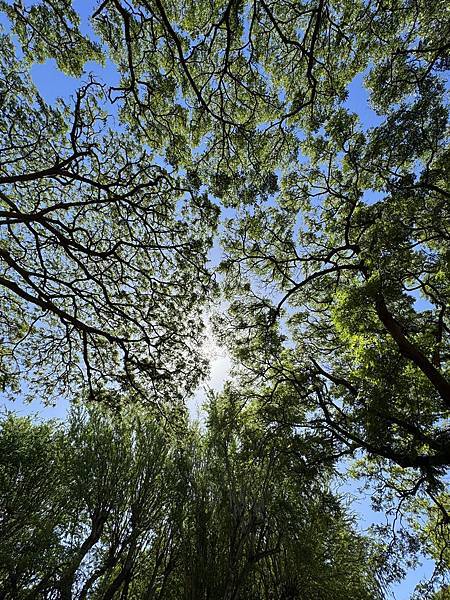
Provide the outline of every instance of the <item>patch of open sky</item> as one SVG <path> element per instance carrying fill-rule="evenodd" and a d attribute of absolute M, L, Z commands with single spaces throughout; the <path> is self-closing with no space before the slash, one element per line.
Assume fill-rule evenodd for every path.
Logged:
<path fill-rule="evenodd" d="M 370 189 L 366 189 L 363 193 L 360 200 L 365 204 L 368 205 L 373 205 L 380 201 L 384 199 L 385 195 L 385 193 L 376 190 Z"/>
<path fill-rule="evenodd" d="M 191 149 L 192 155 L 196 158 L 201 158 L 203 154 L 204 154 L 208 147 L 208 143 L 212 140 L 212 135 L 209 133 L 205 134 L 204 134 L 197 145 Z"/>
<path fill-rule="evenodd" d="M 353 79 L 348 86 L 348 96 L 345 102 L 343 103 L 344 107 L 356 113 L 362 123 L 363 127 L 368 128 L 379 125 L 384 119 L 375 112 L 371 106 L 369 92 L 364 84 L 364 79 L 368 72 L 368 68 L 366 71 L 357 74 Z"/>
<path fill-rule="evenodd" d="M 277 97 L 280 102 L 283 103 L 286 101 L 286 90 L 282 87 L 280 87 L 277 93 Z"/>
<path fill-rule="evenodd" d="M 118 84 L 120 76 L 115 66 L 110 60 L 106 61 L 104 66 L 94 61 L 86 61 L 84 68 L 85 76 L 81 79 L 64 74 L 58 69 L 55 59 L 48 59 L 43 63 L 34 63 L 31 68 L 31 75 L 33 80 L 44 100 L 51 104 L 55 102 L 58 97 L 66 100 L 75 95 L 76 91 L 91 74 L 107 85 L 113 86 Z M 89 17 L 96 4 L 93 0 L 73 0 L 73 5 L 80 17 L 80 31 L 92 40 L 99 42 L 91 26 Z M 0 12 L 0 25 L 3 30 L 9 33 L 11 32 L 11 24 L 5 13 Z M 12 37 L 18 58 L 22 58 L 23 54 L 17 37 L 13 33 Z M 23 3 L 26 8 L 34 5 L 36 0 L 25 0 Z"/>
<path fill-rule="evenodd" d="M 98 0 L 72 0 L 72 6 L 73 8 L 80 18 L 79 28 L 82 34 L 95 42 L 100 43 L 100 41 L 95 32 L 92 26 L 90 17 L 98 6 Z"/>
<path fill-rule="evenodd" d="M 31 75 L 34 82 L 44 99 L 49 103 L 54 103 L 57 98 L 61 97 L 66 100 L 73 96 L 82 83 L 92 76 L 108 86 L 115 86 L 119 84 L 120 76 L 115 65 L 108 58 L 103 65 L 94 61 L 87 61 L 84 66 L 84 75 L 81 79 L 66 75 L 58 70 L 55 59 L 48 59 L 44 63 L 32 65 Z M 97 36 L 91 24 L 90 16 L 94 11 L 98 4 L 96 0 L 72 0 L 73 8 L 80 18 L 79 28 L 82 34 L 96 43 L 101 44 L 101 40 Z M 9 20 L 4 13 L 0 13 L 0 24 L 4 26 L 6 30 L 10 32 L 11 26 Z M 28 8 L 36 4 L 36 0 L 23 0 L 24 7 Z M 17 38 L 14 35 L 16 50 L 19 56 L 22 54 Z"/>
<path fill-rule="evenodd" d="M 86 62 L 84 69 L 84 76 L 78 78 L 67 75 L 61 72 L 58 68 L 55 59 L 47 59 L 44 63 L 34 64 L 31 68 L 31 74 L 33 81 L 46 102 L 53 104 L 57 98 L 62 98 L 66 100 L 76 95 L 76 91 L 80 88 L 83 83 L 89 81 L 90 75 L 96 80 L 109 86 L 117 86 L 119 83 L 119 74 L 112 62 L 108 60 L 104 67 L 99 63 L 91 61 Z"/>
<path fill-rule="evenodd" d="M 44 420 L 55 419 L 55 418 L 64 420 L 67 416 L 71 404 L 67 398 L 61 397 L 50 404 L 46 404 L 43 398 L 34 396 L 31 401 L 25 401 L 25 397 L 30 397 L 29 389 L 26 382 L 21 382 L 21 390 L 17 395 L 16 399 L 12 400 L 7 394 L 0 392 L 0 417 L 9 412 L 13 412 L 20 416 L 30 416 Z"/>
<path fill-rule="evenodd" d="M 428 580 L 431 576 L 434 570 L 435 564 L 432 560 L 424 556 L 420 556 L 417 566 L 408 570 L 404 579 L 400 582 L 391 586 L 390 595 L 393 600 L 411 600 L 414 591 L 416 587 L 420 582 Z M 415 596 L 413 597 L 417 598 L 419 597 Z"/>
<path fill-rule="evenodd" d="M 218 238 L 216 237 L 213 245 L 210 249 L 208 253 L 207 268 L 213 271 L 217 269 L 224 258 L 223 250 L 221 246 Z M 223 277 L 219 272 L 216 275 L 219 281 L 223 279 Z"/>
<path fill-rule="evenodd" d="M 351 464 L 344 460 L 338 466 L 338 474 L 332 484 L 333 491 L 342 497 L 350 510 L 356 516 L 359 532 L 371 537 L 371 525 L 384 525 L 391 522 L 383 511 L 375 511 L 372 506 L 374 491 L 368 480 L 349 478 L 346 473 Z M 391 585 L 388 595 L 393 600 L 410 600 L 415 588 L 421 581 L 429 579 L 433 572 L 435 565 L 434 561 L 424 555 L 419 555 L 417 567 L 407 570 L 405 578 L 395 584 Z"/>
<path fill-rule="evenodd" d="M 270 129 L 272 126 L 273 125 L 269 122 L 263 122 L 265 123 L 261 123 L 256 126 L 256 131 L 259 133 L 263 133 Z"/>
<path fill-rule="evenodd" d="M 218 344 L 213 331 L 212 318 L 214 313 L 225 312 L 228 307 L 228 303 L 223 300 L 213 308 L 213 310 L 205 315 L 205 337 L 202 348 L 203 354 L 209 359 L 209 373 L 206 379 L 200 384 L 195 392 L 187 401 L 187 407 L 191 418 L 197 421 L 204 426 L 206 414 L 204 406 L 211 392 L 216 393 L 220 393 L 223 389 L 225 383 L 229 378 L 232 367 L 232 360 L 226 349 Z"/>
<path fill-rule="evenodd" d="M 16 34 L 13 33 L 11 29 L 11 23 L 10 21 L 4 12 L 0 11 L 0 34 L 8 34 L 14 45 L 16 56 L 20 60 L 22 60 L 24 56 L 19 40 Z"/>
<path fill-rule="evenodd" d="M 422 294 L 420 290 L 416 289 L 406 291 L 407 295 L 413 298 L 414 302 L 414 310 L 417 312 L 422 312 L 426 311 L 435 310 L 436 307 Z"/>

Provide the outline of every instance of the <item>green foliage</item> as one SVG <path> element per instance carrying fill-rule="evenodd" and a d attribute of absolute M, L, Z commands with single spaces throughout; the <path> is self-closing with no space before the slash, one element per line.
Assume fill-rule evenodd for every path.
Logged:
<path fill-rule="evenodd" d="M 26 8 L 22 2 L 9 3 L 3 0 L 0 3 L 0 10 L 4 11 L 13 24 L 13 31 L 19 38 L 27 63 L 43 62 L 49 58 L 55 58 L 59 69 L 70 76 L 79 77 L 83 74 L 84 63 L 91 60 L 103 62 L 104 58 L 99 45 L 81 34 L 79 27 L 79 16 L 73 8 L 71 0 L 57 0 L 50 3 L 38 2 Z"/>
<path fill-rule="evenodd" d="M 0 171 L 0 201 L 1 305 L 1 368 L 3 388 L 12 388 L 13 395 L 27 375 L 31 394 L 40 386 L 49 402 L 61 394 L 74 395 L 82 382 L 89 393 L 102 386 L 132 385 L 146 402 L 165 402 L 168 397 L 185 397 L 205 371 L 205 363 L 198 351 L 203 326 L 201 316 L 205 303 L 214 295 L 214 283 L 205 264 L 216 226 L 217 210 L 205 194 L 194 187 L 170 164 L 158 162 L 153 149 L 146 149 L 121 126 L 116 126 L 106 88 L 92 79 L 81 85 L 71 105 L 60 101 L 49 107 L 32 84 L 26 63 L 17 58 L 17 47 L 3 34 L 0 79 L 1 96 L 0 131 L 3 150 Z M 31 8 L 26 18 L 37 29 L 44 25 Z M 60 44 L 61 55 L 75 57 Z"/>
<path fill-rule="evenodd" d="M 9 415 L 2 422 L 0 433 L 2 491 L 1 518 L 0 588 L 3 598 L 99 598 L 127 597 L 190 598 L 296 598 L 373 599 L 382 597 L 374 574 L 376 549 L 354 531 L 353 524 L 337 497 L 331 495 L 320 467 L 300 477 L 294 468 L 302 461 L 276 451 L 278 443 L 257 430 L 251 418 L 232 417 L 234 398 L 225 396 L 212 402 L 208 434 L 202 434 L 194 428 L 185 429 L 182 439 L 169 436 L 149 412 L 130 408 L 114 415 L 102 408 L 74 409 L 64 427 L 55 423 L 35 424 L 28 418 Z"/>
<path fill-rule="evenodd" d="M 433 598 L 433 600 L 447 600 L 450 596 L 449 588 L 448 587 L 446 588 L 442 588 L 442 590 L 438 591 Z"/>

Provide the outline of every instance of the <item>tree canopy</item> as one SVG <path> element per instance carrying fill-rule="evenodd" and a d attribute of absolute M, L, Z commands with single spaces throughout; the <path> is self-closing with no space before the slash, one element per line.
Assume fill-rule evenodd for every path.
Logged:
<path fill-rule="evenodd" d="M 249 421 L 232 419 L 224 403 L 214 409 L 208 435 L 202 438 L 193 427 L 182 440 L 168 437 L 149 414 L 138 410 L 124 410 L 120 421 L 103 409 L 73 411 L 64 427 L 55 423 L 33 424 L 29 418 L 10 416 L 2 422 L 0 434 L 1 461 L 0 558 L 0 587 L 2 598 L 18 600 L 27 598 L 104 599 L 117 597 L 174 599 L 183 598 L 322 598 L 370 600 L 381 598 L 380 584 L 376 581 L 377 549 L 359 536 L 341 503 L 326 490 L 326 474 L 320 465 L 300 474 L 291 469 L 292 460 L 278 450 L 276 441 L 261 435 Z"/>
<path fill-rule="evenodd" d="M 362 558 L 363 546 L 336 499 L 324 491 L 344 459 L 352 474 L 370 478 L 375 508 L 403 517 L 407 524 L 385 554 L 425 549 L 445 576 L 449 560 L 450 362 L 450 207 L 448 131 L 448 84 L 450 24 L 446 3 L 421 0 L 303 0 L 297 3 L 274 0 L 104 0 L 90 5 L 89 29 L 70 0 L 0 1 L 3 29 L 0 39 L 0 382 L 10 397 L 39 396 L 46 403 L 64 398 L 110 405 L 116 412 L 74 418 L 84 432 L 9 418 L 2 424 L 19 445 L 25 435 L 30 469 L 22 484 L 35 490 L 52 519 L 16 532 L 3 556 L 19 556 L 21 544 L 32 544 L 23 566 L 3 570 L 5 594 L 70 593 L 144 597 L 155 583 L 187 597 L 240 598 L 300 597 L 300 587 L 309 597 L 348 598 L 348 580 L 327 567 L 321 544 L 350 568 L 356 598 L 377 598 L 376 568 L 370 575 L 353 564 L 349 546 Z M 126 454 L 110 458 L 111 490 L 98 491 L 111 501 L 107 517 L 84 509 L 79 494 L 98 477 L 85 471 L 78 489 L 64 488 L 72 479 L 57 461 L 72 461 L 70 445 L 85 447 L 84 435 Z M 185 403 L 208 372 L 203 346 L 205 321 L 212 315 L 216 337 L 234 359 L 234 375 L 223 393 L 210 403 L 205 432 L 186 424 Z M 80 84 L 75 96 L 48 103 L 32 81 L 32 67 L 49 59 Z M 143 524 L 133 524 L 134 478 L 157 469 L 158 506 L 142 505 Z M 132 449 L 142 418 L 152 430 L 148 458 L 138 467 Z M 48 498 L 36 464 L 54 462 L 58 481 Z M 117 77 L 113 85 L 90 73 L 87 62 L 109 65 Z M 140 404 L 145 413 L 123 417 L 121 405 Z M 131 583 L 141 569 L 153 569 L 155 579 Z M 38 522 L 41 503 L 22 510 Z M 161 415 L 178 441 L 163 437 Z M 173 480 L 187 488 L 162 490 L 174 471 Z M 312 465 L 317 465 L 318 487 L 309 488 Z M 234 493 L 242 499 L 242 510 L 228 504 Z M 210 260 L 212 247 L 221 257 L 219 268 Z M 297 506 L 289 494 L 308 497 Z M 310 570 L 324 579 L 307 580 Z M 151 462 L 157 445 L 162 456 Z M 118 497 L 124 487 L 132 496 Z"/>

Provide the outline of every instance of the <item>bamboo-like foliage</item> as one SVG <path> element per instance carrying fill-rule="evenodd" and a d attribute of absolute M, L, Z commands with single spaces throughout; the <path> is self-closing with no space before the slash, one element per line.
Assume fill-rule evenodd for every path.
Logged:
<path fill-rule="evenodd" d="M 214 409 L 207 435 L 192 427 L 184 432 L 183 440 L 169 437 L 148 413 L 129 408 L 118 415 L 100 409 L 74 410 L 66 423 L 35 424 L 28 418 L 9 415 L 1 423 L 0 595 L 3 599 L 48 598 L 74 599 L 151 598 L 169 599 L 334 598 L 376 599 L 382 596 L 376 577 L 375 547 L 358 535 L 339 500 L 327 488 L 327 475 L 320 466 L 300 474 L 295 468 L 301 461 L 278 452 L 279 440 L 267 438 L 250 423 L 229 421 L 230 409 L 224 400 Z"/>

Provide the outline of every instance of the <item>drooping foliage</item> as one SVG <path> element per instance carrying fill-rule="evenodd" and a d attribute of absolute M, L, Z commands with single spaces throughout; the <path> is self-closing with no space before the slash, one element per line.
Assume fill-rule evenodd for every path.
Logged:
<path fill-rule="evenodd" d="M 6 416 L 1 425 L 0 594 L 6 600 L 33 598 L 155 598 L 168 599 L 295 598 L 374 599 L 382 597 L 376 578 L 376 548 L 357 534 L 339 499 L 329 492 L 324 468 L 309 463 L 309 471 L 295 455 L 286 455 L 275 440 L 266 436 L 250 421 L 233 417 L 225 401 L 214 409 L 207 437 L 192 428 L 185 429 L 183 439 L 167 436 L 148 411 L 124 410 L 119 418 L 103 409 L 74 410 L 66 423 L 35 424 L 27 417 Z"/>

